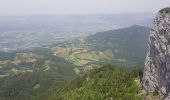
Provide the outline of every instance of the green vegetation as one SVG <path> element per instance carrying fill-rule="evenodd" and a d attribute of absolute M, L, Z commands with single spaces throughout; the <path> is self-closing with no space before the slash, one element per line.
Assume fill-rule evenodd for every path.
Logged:
<path fill-rule="evenodd" d="M 29 50 L 19 51 L 8 53 L 0 52 L 0 100 L 47 100 L 49 96 L 49 100 L 90 100 L 98 100 L 111 99 L 122 100 L 126 99 L 133 100 L 138 100 L 142 99 L 138 94 L 140 90 L 139 85 L 139 81 L 138 70 L 129 70 L 110 65 L 102 67 L 103 65 L 112 64 L 124 67 L 132 66 L 137 65 L 138 67 L 143 65 L 144 58 L 146 53 L 148 32 L 149 30 L 148 28 L 139 26 L 130 27 L 112 31 L 101 32 L 86 38 L 73 40 L 67 42 L 54 45 L 36 48 Z M 75 80 L 74 79 L 79 76 L 82 76 Z"/>
<path fill-rule="evenodd" d="M 121 29 L 108 31 L 104 32 L 100 32 L 92 36 L 89 36 L 86 40 L 88 43 L 89 44 L 93 45 L 89 47 L 91 50 L 104 52 L 107 51 L 106 55 L 113 55 L 112 59 L 124 59 L 128 60 L 129 63 L 140 62 L 144 61 L 147 48 L 147 43 L 148 39 L 147 39 L 149 31 L 149 28 L 136 25 L 133 26 Z"/>
<path fill-rule="evenodd" d="M 148 38 L 149 28 L 141 26 L 135 25 L 130 27 L 114 30 L 104 32 L 100 32 L 86 38 L 82 38 L 55 45 L 52 46 L 54 47 L 49 47 L 54 54 L 63 58 L 69 62 L 75 64 L 73 65 L 79 66 L 79 70 L 86 70 L 96 68 L 96 65 L 99 69 L 102 65 L 108 64 L 112 64 L 121 66 L 126 67 L 131 66 L 135 66 L 138 62 L 142 66 L 143 63 L 144 65 L 145 54 L 146 56 Z M 77 69 L 76 72 L 77 74 Z"/>
<path fill-rule="evenodd" d="M 53 93 L 53 91 L 54 91 L 64 86 L 68 82 L 72 80 L 76 77 L 74 70 L 75 65 L 74 67 L 73 65 L 62 58 L 57 56 L 55 56 L 49 51 L 45 49 L 39 49 L 41 48 L 30 51 L 25 51 L 23 52 L 21 51 L 10 55 L 16 55 L 11 57 L 10 59 L 6 61 L 7 60 L 0 61 L 0 66 L 2 66 L 0 72 L 0 100 L 46 100 L 49 95 Z M 0 56 L 3 58 L 3 55 Z"/>
<path fill-rule="evenodd" d="M 142 97 L 139 96 L 140 89 L 139 84 L 139 70 L 132 69 L 132 70 L 125 69 L 111 65 L 108 65 L 101 68 L 94 70 L 75 80 L 66 87 L 65 88 L 58 91 L 51 96 L 50 96 L 48 100 L 106 100 L 104 99 L 111 100 L 126 100 L 124 99 L 131 100 L 142 100 Z"/>
<path fill-rule="evenodd" d="M 168 8 L 161 9 L 160 12 L 161 13 L 170 13 L 170 7 L 166 7 Z"/>
<path fill-rule="evenodd" d="M 158 96 L 159 94 L 159 87 L 156 87 L 156 88 L 153 93 L 154 96 Z"/>

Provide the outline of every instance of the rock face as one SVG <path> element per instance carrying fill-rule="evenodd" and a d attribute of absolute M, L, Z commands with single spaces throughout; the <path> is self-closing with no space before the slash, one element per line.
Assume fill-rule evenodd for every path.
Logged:
<path fill-rule="evenodd" d="M 143 75 L 142 84 L 145 90 L 152 92 L 158 90 L 161 94 L 163 96 L 167 98 L 170 92 L 170 13 L 169 13 L 162 11 L 160 12 L 159 12 L 154 20 L 153 25 L 150 32 L 149 39 L 149 46 L 146 58 L 144 70 Z"/>

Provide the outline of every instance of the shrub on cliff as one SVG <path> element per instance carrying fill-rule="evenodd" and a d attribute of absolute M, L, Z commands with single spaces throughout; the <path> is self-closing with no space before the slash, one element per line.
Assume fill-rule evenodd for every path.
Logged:
<path fill-rule="evenodd" d="M 166 7 L 168 8 L 161 9 L 160 12 L 162 13 L 166 12 L 164 13 L 170 13 L 170 7 Z"/>

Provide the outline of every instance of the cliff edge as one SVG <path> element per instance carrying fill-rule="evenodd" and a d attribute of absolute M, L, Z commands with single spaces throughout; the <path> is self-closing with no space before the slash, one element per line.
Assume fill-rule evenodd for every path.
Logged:
<path fill-rule="evenodd" d="M 166 100 L 170 100 L 170 60 L 170 8 L 165 8 L 159 11 L 159 12 L 154 20 L 152 27 L 150 31 L 149 38 L 149 44 L 147 55 L 146 57 L 144 70 L 143 74 L 142 83 L 144 90 L 151 92 L 158 91 L 162 98 Z"/>

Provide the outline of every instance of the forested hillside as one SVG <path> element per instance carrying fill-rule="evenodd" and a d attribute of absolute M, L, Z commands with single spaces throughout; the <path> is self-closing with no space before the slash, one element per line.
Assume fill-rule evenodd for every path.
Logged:
<path fill-rule="evenodd" d="M 75 65 L 73 65 L 62 58 L 54 56 L 52 53 L 47 50 L 43 49 L 34 49 L 36 50 L 29 51 L 9 53 L 1 53 L 0 58 L 5 58 L 0 60 L 0 100 L 46 100 L 49 94 L 50 95 L 55 90 L 59 89 L 60 88 L 76 77 L 76 75 L 73 69 L 74 69 Z"/>
<path fill-rule="evenodd" d="M 139 79 L 140 69 L 136 69 L 130 68 L 132 69 L 127 69 L 119 67 L 112 65 L 108 65 L 106 66 L 102 66 L 104 67 L 94 70 L 93 70 L 87 73 L 83 76 L 78 78 L 64 88 L 57 91 L 51 96 L 50 96 L 48 100 L 141 100 L 144 98 L 139 95 L 140 91 Z"/>

